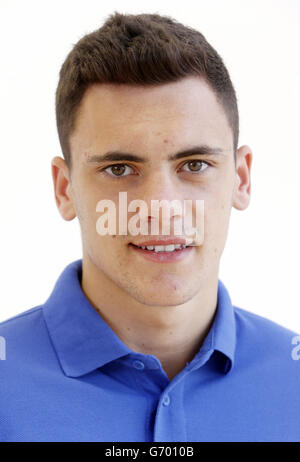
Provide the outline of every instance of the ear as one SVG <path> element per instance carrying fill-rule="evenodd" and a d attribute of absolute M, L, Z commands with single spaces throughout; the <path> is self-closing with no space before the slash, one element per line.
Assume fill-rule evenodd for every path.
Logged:
<path fill-rule="evenodd" d="M 68 221 L 72 220 L 76 217 L 76 213 L 74 205 L 72 196 L 70 179 L 69 174 L 69 170 L 65 161 L 63 158 L 57 156 L 52 159 L 51 164 L 52 176 L 53 180 L 55 197 L 56 203 L 62 218 Z"/>
<path fill-rule="evenodd" d="M 250 174 L 253 156 L 250 146 L 244 145 L 237 150 L 236 157 L 235 183 L 232 200 L 233 207 L 239 210 L 243 210 L 247 208 L 249 204 L 250 200 L 251 190 L 251 181 Z"/>

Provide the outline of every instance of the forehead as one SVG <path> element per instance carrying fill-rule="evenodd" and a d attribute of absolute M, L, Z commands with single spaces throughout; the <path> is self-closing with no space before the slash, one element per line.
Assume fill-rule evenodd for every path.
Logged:
<path fill-rule="evenodd" d="M 172 145 L 178 147 L 199 143 L 215 145 L 219 144 L 227 149 L 232 148 L 232 132 L 229 126 L 226 115 L 212 90 L 204 80 L 198 77 L 189 77 L 175 82 L 151 86 L 143 86 L 119 84 L 94 84 L 87 89 L 81 104 L 75 130 L 70 139 L 72 153 L 80 157 L 87 151 L 121 149 L 150 152 L 161 148 L 159 144 L 167 142 L 170 149 Z"/>

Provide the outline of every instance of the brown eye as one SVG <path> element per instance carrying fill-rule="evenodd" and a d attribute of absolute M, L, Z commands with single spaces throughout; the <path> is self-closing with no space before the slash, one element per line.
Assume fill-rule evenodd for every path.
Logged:
<path fill-rule="evenodd" d="M 122 165 L 115 165 L 111 167 L 111 169 L 112 173 L 118 176 L 123 174 L 125 170 L 125 167 Z"/>
<path fill-rule="evenodd" d="M 127 174 L 123 174 L 126 172 L 126 168 L 128 174 L 128 169 L 130 169 L 132 168 L 125 164 L 115 164 L 110 166 L 109 166 L 104 169 L 110 176 L 119 177 L 127 176 Z M 109 171 L 110 168 L 110 173 Z M 130 175 L 130 172 L 129 173 Z"/>
<path fill-rule="evenodd" d="M 192 161 L 190 162 L 189 163 L 189 168 L 193 171 L 199 171 L 199 170 L 201 167 L 201 165 L 199 161 Z"/>
<path fill-rule="evenodd" d="M 185 163 L 183 167 L 188 166 L 188 170 L 184 170 L 186 171 L 194 173 L 196 173 L 200 172 L 204 170 L 208 167 L 208 164 L 205 162 L 201 160 L 192 160 Z M 204 165 L 204 169 L 203 167 Z"/>

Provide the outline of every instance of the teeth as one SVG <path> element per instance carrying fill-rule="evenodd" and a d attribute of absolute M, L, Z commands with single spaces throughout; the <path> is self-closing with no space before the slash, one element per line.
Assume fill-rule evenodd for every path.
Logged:
<path fill-rule="evenodd" d="M 156 245 L 158 246 L 154 246 L 154 251 L 157 252 L 165 251 L 165 246 L 161 245 Z"/>
<path fill-rule="evenodd" d="M 177 249 L 182 249 L 187 247 L 187 245 L 179 244 L 169 244 L 171 245 L 162 246 L 164 245 L 148 246 L 139 246 L 140 248 L 149 250 L 153 250 L 156 252 L 171 252 L 176 250 Z"/>
<path fill-rule="evenodd" d="M 165 246 L 165 251 L 174 251 L 175 249 L 175 245 L 169 245 Z"/>

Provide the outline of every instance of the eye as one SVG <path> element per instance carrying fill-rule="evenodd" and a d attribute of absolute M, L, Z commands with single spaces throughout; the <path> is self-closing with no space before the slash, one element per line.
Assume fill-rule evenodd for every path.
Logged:
<path fill-rule="evenodd" d="M 107 167 L 102 170 L 107 171 L 108 174 L 113 177 L 123 177 L 128 175 L 132 169 L 131 167 L 125 164 L 114 164 L 112 165 Z M 110 172 L 107 170 L 111 169 Z M 129 168 L 129 173 L 128 171 Z"/>
<path fill-rule="evenodd" d="M 186 171 L 190 173 L 197 173 L 201 172 L 206 169 L 209 165 L 208 163 L 202 160 L 190 160 L 184 164 L 182 168 L 186 166 L 188 167 L 188 170 L 184 169 L 184 171 Z M 205 168 L 201 168 L 204 166 L 205 166 Z"/>

